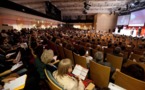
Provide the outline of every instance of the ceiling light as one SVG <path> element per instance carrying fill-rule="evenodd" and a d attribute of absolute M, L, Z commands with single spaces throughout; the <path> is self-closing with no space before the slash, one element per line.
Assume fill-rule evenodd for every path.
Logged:
<path fill-rule="evenodd" d="M 134 7 L 136 5 L 133 3 L 131 3 L 131 6 Z"/>

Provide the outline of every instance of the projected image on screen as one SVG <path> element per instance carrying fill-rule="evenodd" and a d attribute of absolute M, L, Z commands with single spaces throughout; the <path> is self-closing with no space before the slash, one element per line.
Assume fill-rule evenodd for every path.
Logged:
<path fill-rule="evenodd" d="M 118 16 L 117 25 L 128 25 L 130 17 L 130 15 L 125 15 L 121 16 Z"/>
<path fill-rule="evenodd" d="M 144 26 L 145 20 L 145 10 L 139 10 L 141 11 L 132 12 L 131 15 L 130 19 L 129 26 Z"/>

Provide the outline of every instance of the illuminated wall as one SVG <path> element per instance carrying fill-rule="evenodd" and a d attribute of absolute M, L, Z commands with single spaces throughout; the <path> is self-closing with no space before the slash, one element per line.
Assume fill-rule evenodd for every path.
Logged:
<path fill-rule="evenodd" d="M 93 26 L 92 23 L 74 23 L 73 26 L 75 28 L 86 30 L 92 30 L 93 27 L 91 26 Z"/>
<path fill-rule="evenodd" d="M 108 14 L 97 14 L 94 18 L 95 23 L 94 21 L 94 27 L 96 27 L 96 31 L 99 31 L 108 32 L 109 29 L 111 29 L 111 30 L 115 28 L 116 26 L 117 19 L 117 15 L 115 14 L 116 15 L 112 14 L 110 15 Z"/>
<path fill-rule="evenodd" d="M 33 28 L 43 28 L 43 29 L 52 27 L 53 28 L 57 28 L 57 24 L 50 23 L 45 21 L 41 22 L 43 21 L 36 21 L 38 20 L 34 21 L 26 21 L 22 19 L 18 19 L 16 20 L 10 19 L 0 18 L 0 25 L 5 24 L 9 25 L 7 26 L 12 26 L 14 30 L 15 29 L 20 30 L 23 28 L 30 28 L 28 29 Z"/>

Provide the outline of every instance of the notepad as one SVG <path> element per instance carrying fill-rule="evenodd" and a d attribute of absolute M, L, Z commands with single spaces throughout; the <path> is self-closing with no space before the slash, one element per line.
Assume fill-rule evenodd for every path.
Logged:
<path fill-rule="evenodd" d="M 24 75 L 19 77 L 14 80 L 11 81 L 7 83 L 5 83 L 4 88 L 4 90 L 19 90 L 24 88 L 25 86 L 25 84 L 27 76 L 26 74 Z"/>
<path fill-rule="evenodd" d="M 125 89 L 115 84 L 110 82 L 108 86 L 109 89 L 110 87 L 110 90 L 128 90 L 126 89 Z"/>
<path fill-rule="evenodd" d="M 19 62 L 16 64 L 12 66 L 11 71 L 13 71 L 17 69 L 23 65 L 22 61 L 20 62 Z"/>
<path fill-rule="evenodd" d="M 88 69 L 85 68 L 80 65 L 76 64 L 76 65 L 72 73 L 77 76 L 78 76 L 83 80 L 85 80 L 86 77 L 88 72 Z"/>

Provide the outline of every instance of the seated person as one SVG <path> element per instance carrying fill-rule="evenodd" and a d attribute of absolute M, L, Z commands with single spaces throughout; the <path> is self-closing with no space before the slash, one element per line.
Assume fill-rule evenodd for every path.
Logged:
<path fill-rule="evenodd" d="M 121 52 L 121 48 L 120 47 L 116 47 L 113 52 L 113 55 L 122 57 L 123 55 Z"/>
<path fill-rule="evenodd" d="M 92 60 L 94 59 L 92 57 L 88 55 L 88 51 L 85 50 L 84 47 L 82 47 L 79 49 L 79 53 L 81 57 L 82 56 L 86 58 L 87 62 L 87 65 L 91 59 Z"/>
<path fill-rule="evenodd" d="M 111 68 L 111 73 L 112 75 L 115 71 L 115 68 L 110 64 L 112 63 L 107 62 L 103 62 L 103 53 L 99 51 L 97 51 L 94 56 L 94 58 L 95 62 L 96 62 L 102 65 L 107 66 Z"/>
<path fill-rule="evenodd" d="M 121 53 L 121 48 L 120 47 L 116 47 L 113 52 L 113 55 L 121 57 L 123 57 L 123 65 L 127 60 L 127 58 L 125 58 L 123 53 Z"/>
<path fill-rule="evenodd" d="M 25 68 L 19 68 L 18 70 L 12 71 L 10 69 L 5 71 L 6 72 L 0 73 L 0 90 L 3 90 L 3 86 L 5 82 L 6 83 L 17 78 L 22 75 L 26 73 L 27 71 L 27 69 Z"/>
<path fill-rule="evenodd" d="M 8 55 L 4 55 L 0 54 L 0 59 L 1 63 L 0 61 L 0 66 L 1 70 L 0 68 L 0 73 L 4 72 L 4 71 L 9 69 L 15 64 L 19 62 L 16 58 L 17 58 L 17 54 L 19 53 L 13 52 L 16 54 L 10 55 L 6 54 Z M 11 54 L 11 53 L 10 52 L 10 54 Z M 12 56 L 14 57 L 11 57 Z"/>
<path fill-rule="evenodd" d="M 60 60 L 56 60 L 55 62 L 54 58 L 53 60 L 54 54 L 53 50 L 47 50 L 45 49 L 42 54 L 41 57 L 41 61 L 46 65 L 46 69 L 47 69 L 52 72 L 56 70 L 57 70 L 57 67 L 53 64 L 55 64 Z"/>
<path fill-rule="evenodd" d="M 44 78 L 45 76 L 43 72 L 44 68 L 46 68 L 50 70 L 52 72 L 56 70 L 57 68 L 57 67 L 53 65 L 57 63 L 58 61 L 59 63 L 59 60 L 55 60 L 53 59 L 54 55 L 54 52 L 51 50 L 44 49 L 42 52 L 42 53 L 37 54 L 39 53 L 35 54 L 37 52 L 34 52 L 33 48 L 31 46 L 31 37 L 29 37 L 29 47 L 31 51 L 31 53 L 33 56 L 35 60 L 34 59 L 34 64 L 36 68 L 39 73 L 41 78 Z M 38 50 L 40 50 L 39 48 Z"/>
<path fill-rule="evenodd" d="M 3 38 L 2 43 L 0 46 L 2 50 L 7 51 L 12 49 L 12 45 L 8 43 L 10 42 L 9 41 L 8 37 L 4 37 L 6 38 Z"/>
<path fill-rule="evenodd" d="M 33 56 L 35 60 L 34 59 L 34 64 L 36 68 L 38 73 L 40 74 L 40 78 L 43 79 L 45 78 L 45 75 L 43 71 L 44 69 L 45 68 L 51 71 L 52 72 L 56 70 L 58 68 L 53 64 L 55 64 L 60 61 L 58 60 L 55 61 L 54 58 L 53 60 L 54 54 L 52 50 L 49 50 L 45 49 L 42 53 L 40 58 L 36 55 L 30 45 L 29 46 L 29 47 Z"/>
<path fill-rule="evenodd" d="M 124 73 L 130 76 L 143 81 L 145 80 L 145 76 L 144 78 L 145 74 L 145 72 L 143 68 L 137 64 L 132 64 L 128 66 L 125 68 L 125 69 Z"/>
<path fill-rule="evenodd" d="M 75 78 L 69 75 L 70 72 L 71 74 L 72 70 L 72 63 L 70 59 L 64 59 L 60 61 L 58 68 L 58 70 L 54 71 L 53 74 L 54 77 L 61 86 L 66 90 L 84 90 L 85 87 L 81 79 L 79 77 L 79 80 L 78 80 Z"/>

